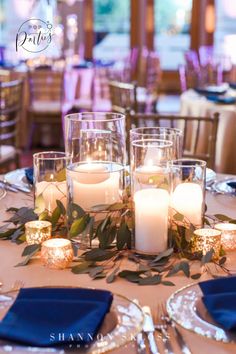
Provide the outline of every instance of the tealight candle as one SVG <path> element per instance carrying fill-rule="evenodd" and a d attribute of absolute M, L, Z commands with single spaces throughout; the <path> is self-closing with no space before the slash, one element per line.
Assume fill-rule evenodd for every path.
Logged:
<path fill-rule="evenodd" d="M 166 190 L 162 189 L 152 188 L 142 189 L 134 193 L 135 213 L 135 249 L 139 252 L 143 253 L 156 254 L 163 251 L 167 248 L 168 228 L 168 218 L 169 198 L 169 194 Z"/>
<path fill-rule="evenodd" d="M 186 219 L 191 223 L 196 226 L 202 226 L 202 219 L 203 197 L 203 192 L 201 187 L 198 183 L 187 182 L 185 183 L 181 183 L 177 185 L 172 195 L 171 202 L 171 207 L 177 212 L 185 216 Z"/>
<path fill-rule="evenodd" d="M 47 221 L 41 221 L 35 220 L 37 221 L 30 221 L 25 224 L 25 227 L 26 241 L 28 245 L 36 244 L 40 244 L 45 241 L 51 238 L 52 226 L 51 222 Z"/>
<path fill-rule="evenodd" d="M 214 258 L 217 259 L 219 258 L 221 245 L 221 231 L 215 229 L 207 228 L 201 228 L 203 229 L 198 229 L 194 231 L 194 234 L 191 243 L 193 244 L 192 245 L 191 249 L 193 253 L 203 252 L 201 253 L 204 255 L 209 251 L 212 249 L 214 250 Z"/>
<path fill-rule="evenodd" d="M 232 250 L 236 249 L 236 224 L 230 223 L 219 223 L 214 226 L 215 228 L 216 229 L 221 231 L 221 241 L 222 245 L 225 250 Z"/>
<path fill-rule="evenodd" d="M 54 238 L 43 242 L 41 252 L 41 258 L 44 264 L 50 268 L 59 269 L 63 269 L 67 267 L 72 262 L 73 258 L 73 251 L 71 241 L 67 239 L 59 238 Z"/>

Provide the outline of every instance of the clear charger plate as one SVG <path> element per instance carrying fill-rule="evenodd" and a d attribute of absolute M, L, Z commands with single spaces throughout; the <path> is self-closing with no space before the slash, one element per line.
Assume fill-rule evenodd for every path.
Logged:
<path fill-rule="evenodd" d="M 173 293 L 167 301 L 167 310 L 170 317 L 178 324 L 182 326 L 182 327 L 195 333 L 214 340 L 228 343 L 231 342 L 236 343 L 236 335 L 208 322 L 199 316 L 197 309 L 197 302 L 202 298 L 202 293 L 200 287 L 196 284 L 191 284 L 184 287 Z"/>
<path fill-rule="evenodd" d="M 113 300 L 110 311 L 114 312 L 116 316 L 116 325 L 112 330 L 105 335 L 98 336 L 99 338 L 91 344 L 88 348 L 84 347 L 79 348 L 75 343 L 73 343 L 65 348 L 61 348 L 52 347 L 44 348 L 20 345 L 0 340 L 0 353 L 11 352 L 15 354 L 32 353 L 42 354 L 47 353 L 53 353 L 60 354 L 73 353 L 100 354 L 120 347 L 134 340 L 135 336 L 141 331 L 143 324 L 143 314 L 141 308 L 129 299 L 121 295 L 113 294 Z M 12 295 L 0 295 L 0 320 L 2 319 L 16 298 L 18 291 Z"/>
<path fill-rule="evenodd" d="M 22 169 L 19 169 L 6 173 L 4 177 L 5 181 L 9 183 L 17 186 L 26 191 L 24 192 L 30 192 L 31 190 L 31 185 L 29 184 L 25 175 L 25 168 L 20 168 Z"/>
<path fill-rule="evenodd" d="M 212 186 L 212 189 L 216 192 L 222 194 L 230 195 L 232 196 L 236 196 L 236 190 L 227 184 L 232 182 L 236 183 L 236 178 L 228 178 L 226 179 L 215 182 Z"/>

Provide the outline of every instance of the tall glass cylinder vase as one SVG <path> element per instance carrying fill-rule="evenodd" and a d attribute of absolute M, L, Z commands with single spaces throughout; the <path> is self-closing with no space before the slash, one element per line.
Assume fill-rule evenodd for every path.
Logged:
<path fill-rule="evenodd" d="M 139 127 L 130 130 L 130 141 L 147 139 L 151 139 L 166 140 L 173 142 L 171 157 L 173 160 L 182 158 L 183 148 L 183 134 L 181 130 L 176 128 L 162 127 Z"/>
<path fill-rule="evenodd" d="M 34 173 L 35 201 L 36 212 L 40 213 L 45 209 L 50 215 L 57 206 L 56 200 L 61 201 L 66 208 L 67 198 L 66 175 L 66 165 L 70 163 L 70 158 L 63 152 L 50 151 L 48 152 L 40 152 L 33 155 Z"/>
<path fill-rule="evenodd" d="M 66 152 L 72 156 L 72 162 L 67 168 L 68 204 L 68 221 L 69 227 L 74 221 L 74 216 L 71 212 L 71 205 L 78 205 L 91 216 L 93 215 L 96 221 L 103 218 L 106 212 L 107 206 L 122 201 L 124 189 L 125 144 L 125 115 L 114 113 L 94 113 L 86 113 L 74 114 L 66 116 L 65 133 L 65 144 Z M 77 238 L 81 243 L 85 249 L 89 245 L 89 241 L 86 237 L 82 239 L 80 234 Z M 99 212 L 94 215 L 94 211 L 99 204 Z"/>
<path fill-rule="evenodd" d="M 138 253 L 151 254 L 157 254 L 163 251 L 167 248 L 168 240 L 168 227 L 170 191 L 170 187 L 169 174 L 167 166 L 168 161 L 171 159 L 173 143 L 171 141 L 154 139 L 144 139 L 140 140 L 135 140 L 131 142 L 131 172 L 132 198 L 134 203 L 135 225 L 134 239 L 135 245 L 135 249 Z"/>
<path fill-rule="evenodd" d="M 177 243 L 180 245 L 187 245 L 186 241 L 190 241 L 191 233 L 197 228 L 201 228 L 203 224 L 203 219 L 205 207 L 205 185 L 206 163 L 205 161 L 192 159 L 178 159 L 180 160 L 171 161 L 169 164 L 171 176 L 171 215 L 172 231 L 178 240 Z"/>

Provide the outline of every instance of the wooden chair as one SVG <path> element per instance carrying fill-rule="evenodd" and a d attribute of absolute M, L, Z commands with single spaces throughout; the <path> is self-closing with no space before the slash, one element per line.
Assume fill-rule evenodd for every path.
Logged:
<path fill-rule="evenodd" d="M 132 128 L 141 127 L 155 127 L 159 126 L 163 127 L 180 128 L 183 132 L 183 157 L 201 159 L 206 161 L 209 168 L 214 168 L 215 162 L 216 141 L 219 117 L 219 113 L 215 113 L 212 117 L 189 117 L 173 115 L 145 114 L 128 114 L 126 120 L 126 128 L 128 133 Z M 129 143 L 129 136 L 127 139 L 127 148 Z"/>
<path fill-rule="evenodd" d="M 28 142 L 28 150 L 31 146 L 33 141 L 35 126 L 38 125 L 46 125 L 50 126 L 51 130 L 50 132 L 52 136 L 56 133 L 51 127 L 59 126 L 61 133 L 62 127 L 62 109 L 63 95 L 64 75 L 64 71 L 53 71 L 49 69 L 47 70 L 36 70 L 28 72 L 28 79 L 30 94 L 30 105 L 28 111 L 28 116 L 30 128 L 30 132 Z"/>
<path fill-rule="evenodd" d="M 22 105 L 22 98 L 23 82 L 19 80 L 7 82 L 0 82 L 0 166 L 1 170 L 8 168 L 11 163 L 15 163 L 17 169 L 19 166 L 19 152 L 17 148 L 18 142 L 18 124 L 20 116 Z"/>
<path fill-rule="evenodd" d="M 110 95 L 112 107 L 111 106 L 112 111 L 120 113 L 126 113 L 127 111 L 132 112 L 137 112 L 137 88 L 135 84 L 130 83 L 126 83 L 115 81 L 110 81 L 109 84 L 110 91 Z"/>

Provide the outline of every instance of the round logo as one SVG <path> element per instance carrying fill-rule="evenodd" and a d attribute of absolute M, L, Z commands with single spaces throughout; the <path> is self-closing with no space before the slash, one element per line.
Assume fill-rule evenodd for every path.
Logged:
<path fill-rule="evenodd" d="M 22 24 L 19 29 L 16 36 L 16 52 L 21 48 L 27 51 L 32 53 L 36 53 L 40 52 L 44 50 L 48 47 L 52 40 L 52 24 L 48 21 L 46 22 L 42 20 L 38 19 L 29 19 Z"/>

